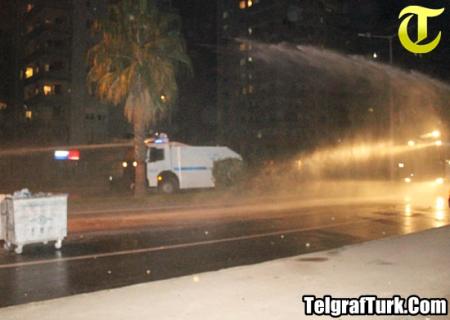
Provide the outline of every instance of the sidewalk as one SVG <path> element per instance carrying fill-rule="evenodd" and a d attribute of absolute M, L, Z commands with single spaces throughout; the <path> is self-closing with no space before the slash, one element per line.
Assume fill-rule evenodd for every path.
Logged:
<path fill-rule="evenodd" d="M 366 294 L 376 294 L 380 296 L 407 295 L 416 294 L 422 297 L 435 297 L 450 298 L 450 226 L 403 237 L 397 237 L 346 247 L 336 250 L 294 257 L 250 266 L 246 266 L 104 291 L 15 307 L 0 309 L 0 319 L 5 320 L 33 319 L 48 320 L 97 320 L 172 319 L 195 320 L 206 319 L 210 320 L 279 319 L 316 319 L 304 316 L 301 298 L 303 294 L 322 296 L 328 294 L 338 297 L 356 297 Z M 405 320 L 412 317 L 377 317 L 373 319 L 394 319 Z M 372 317 L 348 317 L 348 319 L 371 319 Z M 426 319 L 426 317 L 418 316 L 413 319 Z M 435 317 L 428 317 L 432 319 L 446 319 Z"/>

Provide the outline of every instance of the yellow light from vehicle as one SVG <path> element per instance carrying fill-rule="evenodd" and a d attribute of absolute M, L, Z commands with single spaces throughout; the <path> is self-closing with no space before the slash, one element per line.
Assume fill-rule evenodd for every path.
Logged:
<path fill-rule="evenodd" d="M 402 163 L 398 163 L 398 167 L 400 168 L 404 168 L 405 166 L 405 164 L 401 162 Z"/>
<path fill-rule="evenodd" d="M 444 184 L 444 178 L 440 177 L 435 180 L 435 184 L 440 185 Z"/>
<path fill-rule="evenodd" d="M 415 141 L 413 140 L 409 140 L 408 142 L 408 146 L 413 147 L 416 145 Z"/>
<path fill-rule="evenodd" d="M 435 209 L 440 210 L 444 210 L 445 206 L 445 199 L 442 197 L 437 197 L 436 200 L 435 205 Z"/>
<path fill-rule="evenodd" d="M 162 181 L 163 180 L 162 176 L 158 176 L 157 179 L 158 181 Z"/>
<path fill-rule="evenodd" d="M 127 168 L 128 167 L 128 163 L 126 162 L 122 162 L 122 164 L 123 168 Z"/>
<path fill-rule="evenodd" d="M 137 167 L 138 164 L 137 161 L 134 161 L 133 163 L 133 167 Z"/>
<path fill-rule="evenodd" d="M 411 203 L 410 205 L 409 203 L 405 205 L 405 215 L 407 216 L 411 216 L 412 212 L 412 210 Z"/>
<path fill-rule="evenodd" d="M 412 179 L 408 177 L 404 179 L 404 182 L 407 183 L 411 183 L 412 181 Z"/>
<path fill-rule="evenodd" d="M 438 130 L 434 130 L 431 134 L 433 138 L 439 138 L 441 136 L 441 132 Z"/>
<path fill-rule="evenodd" d="M 441 140 L 437 140 L 435 143 L 436 146 L 442 146 L 443 142 Z"/>

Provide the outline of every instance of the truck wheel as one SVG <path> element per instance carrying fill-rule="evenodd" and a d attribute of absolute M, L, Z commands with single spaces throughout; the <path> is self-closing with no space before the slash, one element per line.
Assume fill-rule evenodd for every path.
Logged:
<path fill-rule="evenodd" d="M 161 193 L 167 194 L 171 194 L 175 193 L 178 189 L 178 184 L 176 180 L 172 178 L 167 178 L 169 179 L 164 179 L 159 185 L 159 189 Z"/>

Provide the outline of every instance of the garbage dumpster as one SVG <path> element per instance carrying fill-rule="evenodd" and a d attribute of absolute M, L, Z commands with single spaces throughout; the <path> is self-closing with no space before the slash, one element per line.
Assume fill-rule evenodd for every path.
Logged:
<path fill-rule="evenodd" d="M 6 202 L 6 225 L 5 248 L 9 249 L 14 245 L 16 254 L 21 254 L 25 245 L 36 243 L 42 243 L 46 244 L 50 241 L 56 241 L 55 248 L 59 250 L 62 246 L 62 241 L 67 235 L 67 194 L 56 195 L 50 194 L 39 194 L 33 195 L 29 194 L 22 195 L 7 196 L 5 200 Z"/>
<path fill-rule="evenodd" d="M 5 239 L 6 235 L 6 203 L 4 200 L 6 196 L 7 195 L 4 195 L 0 194 L 0 241 Z"/>

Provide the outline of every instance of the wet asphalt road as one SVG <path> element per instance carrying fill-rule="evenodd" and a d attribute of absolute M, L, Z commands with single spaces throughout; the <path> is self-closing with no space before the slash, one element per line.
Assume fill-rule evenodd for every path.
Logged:
<path fill-rule="evenodd" d="M 68 238 L 60 252 L 55 251 L 53 246 L 34 245 L 25 247 L 24 254 L 20 256 L 0 250 L 0 307 L 3 307 L 146 282 L 249 264 L 290 256 L 331 249 L 375 239 L 421 231 L 450 224 L 448 209 L 437 211 L 431 208 L 405 208 L 403 204 L 375 203 L 353 203 L 353 204 L 296 208 L 288 207 L 275 212 L 261 208 L 249 216 L 244 209 L 227 219 L 220 219 L 220 213 L 208 219 L 201 215 L 186 222 L 179 218 L 188 215 L 195 216 L 194 211 L 181 212 L 168 219 L 152 220 L 153 212 L 103 214 L 96 225 L 96 214 L 74 218 L 80 221 L 91 221 L 93 226 L 107 226 L 103 228 L 93 228 L 96 232 L 78 227 L 74 221 Z M 122 216 L 136 218 L 140 225 L 125 222 Z M 108 219 L 118 227 L 108 228 Z M 238 212 L 238 208 L 229 210 Z"/>

